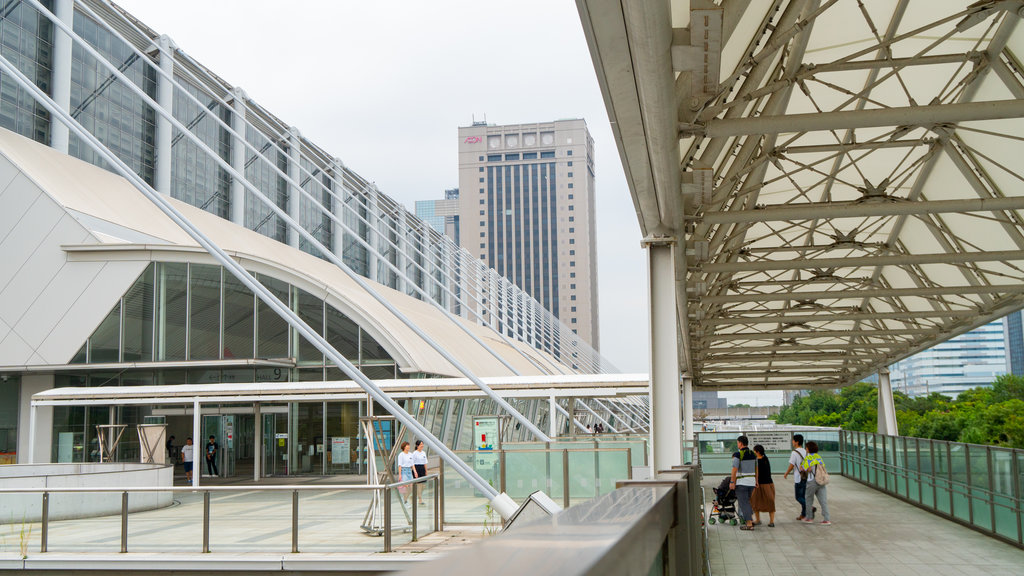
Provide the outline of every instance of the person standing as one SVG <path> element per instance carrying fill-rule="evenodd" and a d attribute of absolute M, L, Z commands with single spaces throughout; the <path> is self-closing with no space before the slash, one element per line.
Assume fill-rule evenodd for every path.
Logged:
<path fill-rule="evenodd" d="M 414 469 L 414 478 L 424 478 L 427 474 L 427 466 L 428 460 L 425 451 L 425 443 L 421 440 L 416 440 L 415 449 L 412 454 Z M 423 495 L 423 486 L 419 491 L 419 504 L 424 506 Z"/>
<path fill-rule="evenodd" d="M 753 451 L 748 448 L 748 439 L 744 434 L 737 438 L 738 451 L 732 455 L 732 468 L 730 482 L 730 488 L 735 490 L 739 505 L 740 513 L 746 525 L 741 526 L 740 530 L 753 530 L 753 514 L 750 500 L 756 484 L 756 466 L 757 460 Z"/>
<path fill-rule="evenodd" d="M 192 484 L 192 479 L 194 460 L 194 449 L 192 437 L 187 438 L 186 443 L 182 448 L 181 452 L 187 484 Z"/>
<path fill-rule="evenodd" d="M 785 480 L 791 472 L 794 474 L 794 478 L 795 498 L 800 506 L 800 514 L 796 520 L 801 522 L 804 518 L 805 497 L 806 489 L 806 472 L 802 467 L 803 461 L 807 454 L 803 446 L 804 439 L 802 434 L 794 434 L 791 443 L 793 449 L 790 455 L 789 465 L 783 477 Z"/>
<path fill-rule="evenodd" d="M 816 496 L 820 504 L 823 518 L 821 525 L 831 525 L 827 499 L 827 486 L 818 484 L 815 478 L 819 465 L 823 471 L 826 467 L 818 452 L 818 446 L 816 442 L 810 440 L 807 444 L 807 455 L 802 464 L 803 469 L 807 472 L 806 502 L 804 508 L 804 522 L 809 523 L 814 522 L 814 514 L 816 510 L 812 505 Z"/>
<path fill-rule="evenodd" d="M 217 477 L 219 474 L 216 458 L 219 451 L 219 445 L 216 441 L 214 435 L 210 435 L 205 450 L 205 455 L 208 472 L 211 476 Z"/>
<path fill-rule="evenodd" d="M 400 447 L 401 451 L 397 457 L 397 464 L 399 471 L 399 478 L 400 482 L 408 481 L 413 479 L 414 469 L 413 457 L 409 450 L 409 442 L 403 442 Z M 408 487 L 406 486 L 400 486 L 399 491 L 402 496 L 403 502 L 407 500 L 405 497 Z"/>
<path fill-rule="evenodd" d="M 775 489 L 772 477 L 770 461 L 766 456 L 763 445 L 756 445 L 752 448 L 756 456 L 756 486 L 751 498 L 751 503 L 754 514 L 754 525 L 761 525 L 760 513 L 765 512 L 769 514 L 769 520 L 768 527 L 774 527 L 775 508 Z"/>

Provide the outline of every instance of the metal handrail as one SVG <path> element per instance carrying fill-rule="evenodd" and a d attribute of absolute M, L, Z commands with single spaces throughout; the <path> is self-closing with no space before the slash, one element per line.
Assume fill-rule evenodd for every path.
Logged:
<path fill-rule="evenodd" d="M 438 532 L 441 528 L 441 520 L 438 512 L 440 493 L 444 490 L 437 473 L 413 479 L 387 484 L 366 485 L 342 484 L 306 485 L 238 486 L 207 486 L 196 488 L 189 486 L 91 487 L 32 487 L 0 488 L 0 494 L 42 494 L 40 542 L 40 553 L 48 552 L 49 531 L 50 495 L 65 493 L 73 494 L 98 493 L 121 494 L 120 529 L 120 553 L 128 552 L 128 537 L 129 493 L 164 493 L 186 492 L 203 494 L 203 526 L 202 553 L 210 553 L 210 521 L 211 493 L 222 492 L 292 492 L 291 535 L 291 553 L 299 553 L 299 533 L 298 524 L 300 492 L 324 492 L 339 491 L 362 492 L 380 492 L 384 496 L 385 514 L 384 552 L 391 552 L 390 490 L 412 485 L 414 497 L 424 482 L 433 482 L 435 489 L 433 530 Z M 412 518 L 413 541 L 418 539 L 418 511 L 414 506 Z"/>

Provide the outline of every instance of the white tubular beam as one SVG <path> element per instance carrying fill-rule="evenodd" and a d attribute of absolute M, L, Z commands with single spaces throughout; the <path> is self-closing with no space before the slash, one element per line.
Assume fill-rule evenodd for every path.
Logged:
<path fill-rule="evenodd" d="M 650 420 L 650 443 L 652 474 L 660 470 L 667 470 L 682 463 L 680 435 L 682 420 L 680 401 L 679 364 L 679 353 L 677 347 L 677 315 L 676 304 L 674 242 L 659 243 L 647 242 L 649 269 L 650 374 L 651 378 L 650 395 L 651 401 Z"/>
<path fill-rule="evenodd" d="M 878 387 L 877 430 L 879 434 L 894 436 L 898 435 L 898 426 L 896 418 L 892 387 L 891 386 L 889 371 L 884 368 L 878 372 L 879 381 Z"/>
<path fill-rule="evenodd" d="M 576 402 L 583 406 L 587 411 L 603 424 L 608 427 L 609 432 L 613 433 L 617 433 L 617 431 L 607 420 L 602 417 L 588 405 L 583 401 L 577 398 Z"/>
<path fill-rule="evenodd" d="M 383 391 L 270 291 L 207 237 L 160 194 L 155 191 L 139 176 L 64 110 L 59 109 L 49 97 L 4 57 L 0 54 L 0 68 L 56 118 L 67 125 L 75 135 L 81 138 L 121 176 L 125 178 L 214 258 L 223 267 L 251 290 L 294 329 L 312 344 L 392 415 L 419 436 L 476 489 L 483 493 L 499 507 L 499 511 L 507 510 L 507 495 L 501 502 L 497 491 Z M 181 130 L 211 157 L 220 158 L 179 123 L 175 127 Z M 343 263 L 334 262 L 371 294 L 376 294 Z M 268 200 L 266 204 L 294 228 L 298 225 L 274 204 Z M 324 247 L 306 231 L 297 228 L 313 245 L 324 252 Z M 109 65 L 95 50 L 83 42 L 83 47 L 94 57 Z M 134 87 L 114 66 L 108 67 L 127 85 Z M 223 167 L 235 178 L 241 178 L 224 162 Z M 40 10 L 42 6 L 35 0 L 27 0 Z M 266 201 L 258 189 L 252 187 L 252 191 Z M 199 402 L 196 398 L 195 407 L 198 415 Z M 413 325 L 409 327 L 415 331 L 417 327 Z M 174 125 L 177 120 L 169 118 Z M 156 106 L 150 99 L 147 103 Z M 193 425 L 198 427 L 198 418 Z M 146 99 L 144 93 L 137 92 Z"/>
<path fill-rule="evenodd" d="M 735 302 L 766 302 L 775 301 L 833 299 L 862 299 L 896 297 L 921 297 L 951 295 L 995 294 L 1015 294 L 1024 293 L 1024 284 L 997 284 L 985 286 L 957 286 L 918 288 L 881 288 L 866 290 L 806 291 L 794 291 L 765 294 L 736 294 L 720 296 L 705 296 L 698 299 L 704 304 L 717 304 Z"/>
<path fill-rule="evenodd" d="M 73 46 L 71 38 L 66 34 L 55 31 L 53 40 L 51 89 L 51 93 L 54 101 L 65 111 L 70 111 Z M 50 128 L 50 143 L 51 147 L 66 155 L 69 151 L 70 132 L 67 127 L 61 123 L 51 121 Z M 69 26 L 73 24 L 74 0 L 55 0 L 53 11 L 55 17 Z"/>
<path fill-rule="evenodd" d="M 156 114 L 155 146 L 154 187 L 160 193 L 171 195 L 171 190 L 173 155 L 172 151 L 173 139 L 173 131 L 170 123 L 164 116 Z M 158 60 L 159 67 L 166 75 L 158 75 L 156 101 L 161 108 L 169 113 L 173 112 L 173 103 L 174 89 L 173 80 L 174 68 L 173 43 L 167 35 L 161 35 L 156 41 L 159 49 Z"/>
<path fill-rule="evenodd" d="M 203 448 L 203 444 L 201 440 L 201 405 L 200 401 L 197 397 L 193 402 L 193 431 L 192 435 L 193 441 L 193 463 L 192 486 L 196 488 L 200 487 L 200 477 L 202 473 L 201 462 L 199 455 Z"/>
<path fill-rule="evenodd" d="M 726 118 L 708 120 L 703 131 L 704 136 L 711 138 L 777 133 L 794 133 L 825 130 L 839 130 L 870 127 L 893 126 L 928 126 L 939 124 L 1024 117 L 1024 100 L 1000 100 L 992 101 L 937 105 L 898 107 L 879 109 L 765 116 L 753 118 Z"/>
<path fill-rule="evenodd" d="M 561 407 L 556 400 L 555 405 L 557 411 L 561 413 L 579 429 L 583 432 L 587 432 L 586 426 L 584 425 L 571 415 L 566 409 Z"/>
<path fill-rule="evenodd" d="M 768 206 L 762 209 L 739 211 L 719 211 L 705 213 L 701 218 L 705 224 L 720 224 L 812 220 L 837 218 L 877 217 L 892 216 L 975 212 L 992 212 L 1024 209 L 1024 196 L 1010 196 L 1012 197 L 921 201 L 910 201 L 899 199 L 875 202 L 834 202 Z"/>
<path fill-rule="evenodd" d="M 936 310 L 893 312 L 853 312 L 846 308 L 824 309 L 813 313 L 803 314 L 795 313 L 791 314 L 783 313 L 775 315 L 766 315 L 761 311 L 751 311 L 751 316 L 741 316 L 737 311 L 733 317 L 707 318 L 701 322 L 703 326 L 731 325 L 782 324 L 793 323 L 822 322 L 893 319 L 898 320 L 925 319 L 938 319 L 972 317 L 979 313 L 975 310 Z"/>
<path fill-rule="evenodd" d="M 230 152 L 230 162 L 233 169 L 244 176 L 246 148 L 245 135 L 246 131 L 245 124 L 246 109 L 245 105 L 246 95 L 242 89 L 235 88 L 232 92 L 230 125 L 235 134 L 232 136 Z M 245 188 L 239 180 L 233 178 L 230 185 L 230 196 L 229 200 L 230 220 L 236 224 L 245 227 Z"/>
<path fill-rule="evenodd" d="M 636 431 L 623 417 L 617 416 L 614 410 L 610 406 L 605 404 L 600 398 L 594 398 L 594 400 L 601 408 L 605 410 L 609 413 L 609 417 L 616 418 L 619 422 L 621 426 L 627 429 L 631 432 L 635 432 Z M 609 422 L 608 426 L 611 428 L 611 424 Z"/>
<path fill-rule="evenodd" d="M 287 208 L 289 217 L 297 223 L 301 223 L 300 214 L 300 205 L 302 194 L 299 184 L 300 176 L 301 137 L 298 129 L 293 127 L 288 130 L 288 146 L 287 177 L 290 181 Z M 288 244 L 294 248 L 299 248 L 300 235 L 295 227 L 289 227 L 287 233 Z"/>
<path fill-rule="evenodd" d="M 808 258 L 783 260 L 762 260 L 746 262 L 740 261 L 734 262 L 712 263 L 697 265 L 696 269 L 706 273 L 767 271 L 780 270 L 798 270 L 822 268 L 847 268 L 885 266 L 903 266 L 929 264 L 953 264 L 979 262 L 1002 262 L 1012 260 L 1024 260 L 1024 250 L 1008 250 L 1004 251 L 924 254 L 915 255 L 909 254 L 865 257 L 831 258 Z"/>

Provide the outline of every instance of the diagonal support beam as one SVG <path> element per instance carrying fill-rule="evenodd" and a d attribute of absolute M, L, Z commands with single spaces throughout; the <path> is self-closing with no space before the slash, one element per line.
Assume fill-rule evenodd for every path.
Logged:
<path fill-rule="evenodd" d="M 812 258 L 781 261 L 768 261 L 709 263 L 695 267 L 704 272 L 744 272 L 782 270 L 803 270 L 825 268 L 849 268 L 883 266 L 900 266 L 930 264 L 951 264 L 985 262 L 1002 262 L 1016 260 L 1024 260 L 1024 250 L 957 253 L 943 253 L 914 255 L 908 254 L 884 256 L 840 258 Z"/>
<path fill-rule="evenodd" d="M 976 212 L 995 212 L 1007 210 L 1024 210 L 1024 196 L 1001 198 L 984 198 L 928 201 L 910 201 L 892 198 L 884 202 L 841 202 L 809 203 L 798 205 L 777 205 L 766 208 L 743 211 L 724 211 L 707 213 L 701 218 L 705 224 L 722 224 L 809 220 L 822 219 L 953 213 Z"/>

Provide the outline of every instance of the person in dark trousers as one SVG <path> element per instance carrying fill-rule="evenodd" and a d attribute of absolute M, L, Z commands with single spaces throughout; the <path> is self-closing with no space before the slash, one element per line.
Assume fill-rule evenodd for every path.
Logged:
<path fill-rule="evenodd" d="M 776 510 L 775 503 L 775 489 L 773 481 L 770 462 L 762 445 L 754 445 L 753 450 L 757 456 L 756 467 L 757 484 L 751 498 L 751 502 L 754 513 L 754 525 L 761 525 L 760 513 L 765 512 L 769 514 L 769 520 L 768 527 L 774 527 L 775 514 Z"/>
<path fill-rule="evenodd" d="M 211 435 L 205 448 L 205 453 L 208 473 L 213 476 L 219 476 L 219 471 L 217 465 L 216 458 L 219 451 L 219 445 L 215 440 L 215 436 Z"/>
<path fill-rule="evenodd" d="M 739 511 L 745 523 L 740 530 L 754 530 L 753 519 L 753 513 L 751 505 L 751 497 L 756 485 L 756 465 L 757 461 L 755 453 L 748 446 L 749 440 L 744 434 L 737 438 L 738 451 L 732 455 L 732 469 L 730 481 L 730 488 L 736 491 L 739 507 Z"/>
<path fill-rule="evenodd" d="M 805 496 L 807 483 L 806 474 L 801 466 L 807 453 L 803 446 L 804 438 L 801 434 L 794 434 L 791 442 L 793 450 L 790 455 L 789 465 L 783 477 L 785 480 L 790 473 L 794 473 L 795 500 L 800 504 L 800 514 L 795 520 L 800 521 L 804 519 Z"/>

